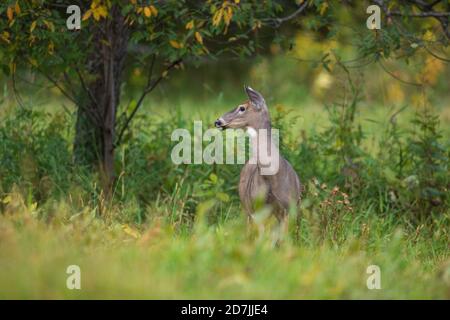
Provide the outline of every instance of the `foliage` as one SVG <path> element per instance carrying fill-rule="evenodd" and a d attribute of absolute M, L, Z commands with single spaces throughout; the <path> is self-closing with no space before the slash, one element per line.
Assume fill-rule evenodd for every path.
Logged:
<path fill-rule="evenodd" d="M 75 215 L 72 211 L 72 205 L 63 200 L 44 209 L 58 212 L 46 223 L 34 217 L 44 208 L 27 206 L 20 194 L 12 193 L 4 214 L 0 215 L 0 285 L 9 290 L 0 292 L 2 298 L 88 299 L 93 298 L 147 298 L 152 299 L 209 298 L 298 299 L 305 298 L 340 299 L 449 299 L 448 231 L 444 236 L 445 217 L 435 222 L 444 224 L 433 231 L 427 227 L 412 231 L 396 219 L 383 219 L 369 214 L 357 222 L 344 222 L 341 227 L 346 240 L 335 246 L 326 241 L 320 246 L 310 226 L 320 227 L 307 217 L 303 221 L 301 246 L 288 242 L 280 248 L 274 248 L 267 234 L 257 240 L 248 237 L 243 219 L 230 219 L 215 227 L 205 225 L 204 220 L 199 220 L 191 234 L 175 234 L 171 223 L 164 222 L 165 212 L 152 209 L 150 213 L 155 217 L 151 222 L 140 225 L 121 224 L 117 220 L 97 219 L 90 213 L 96 209 L 89 205 Z M 67 265 L 78 264 L 81 269 L 81 290 L 66 289 Z M 374 264 L 381 267 L 381 290 L 367 290 L 367 267 Z M 125 207 L 111 207 L 111 211 L 134 210 L 129 201 Z"/>
<path fill-rule="evenodd" d="M 138 65 L 144 64 L 149 65 L 151 55 L 161 58 L 160 64 L 164 64 L 184 57 L 198 59 L 205 55 L 215 56 L 226 51 L 241 55 L 249 55 L 255 51 L 255 42 L 249 38 L 249 32 L 260 29 L 262 17 L 269 19 L 282 10 L 281 5 L 271 1 L 263 5 L 258 2 L 222 1 L 209 1 L 205 4 L 182 1 L 168 1 L 150 4 L 146 1 L 105 1 L 95 0 L 81 8 L 83 15 L 81 29 L 77 31 L 67 31 L 65 7 L 73 3 L 63 1 L 53 4 L 42 1 L 4 1 L 0 7 L 0 14 L 8 16 L 0 21 L 1 39 L 2 69 L 9 74 L 19 68 L 18 64 L 43 72 L 60 83 L 65 83 L 67 92 L 72 89 L 66 81 L 71 78 L 76 78 L 77 69 L 84 73 L 88 71 L 88 66 L 82 65 L 89 54 L 95 47 L 92 42 L 92 26 L 101 27 L 109 18 L 112 7 L 118 5 L 131 32 L 130 63 Z M 65 72 L 68 74 L 68 78 L 58 77 Z M 144 50 L 139 50 L 140 46 L 144 46 Z"/>
<path fill-rule="evenodd" d="M 0 129 L 0 174 L 0 190 L 10 190 L 15 184 L 28 191 L 31 197 L 39 199 L 47 199 L 50 194 L 61 195 L 60 191 L 68 188 L 70 184 L 69 177 L 71 158 L 68 142 L 63 135 L 66 119 L 63 114 L 50 118 L 50 115 L 42 112 L 25 109 L 19 109 L 17 113 L 4 120 Z"/>
<path fill-rule="evenodd" d="M 415 190 L 415 206 L 419 214 L 427 216 L 432 212 L 439 210 L 449 205 L 448 201 L 449 173 L 450 156 L 448 147 L 442 143 L 442 135 L 439 129 L 439 119 L 438 115 L 433 114 L 429 107 L 424 107 L 416 113 L 416 116 L 412 123 L 418 126 L 417 132 L 408 142 L 413 171 L 417 175 L 412 175 L 405 179 L 409 188 Z"/>

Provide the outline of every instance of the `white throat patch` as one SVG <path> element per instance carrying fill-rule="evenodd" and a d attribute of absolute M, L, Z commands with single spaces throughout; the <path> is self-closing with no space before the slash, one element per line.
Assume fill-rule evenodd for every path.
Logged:
<path fill-rule="evenodd" d="M 250 136 L 251 137 L 253 138 L 257 136 L 257 131 L 252 127 L 247 127 L 247 132 Z"/>

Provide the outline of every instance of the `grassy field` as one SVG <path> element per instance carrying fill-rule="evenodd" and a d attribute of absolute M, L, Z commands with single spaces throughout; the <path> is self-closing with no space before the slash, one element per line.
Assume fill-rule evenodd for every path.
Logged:
<path fill-rule="evenodd" d="M 326 139 L 338 139 L 342 126 L 333 124 L 332 117 L 323 107 L 302 105 L 273 107 L 273 118 L 282 131 L 284 153 L 293 164 L 307 189 L 303 202 L 299 238 L 295 234 L 295 217 L 291 217 L 290 237 L 279 247 L 273 246 L 273 221 L 262 211 L 257 213 L 256 225 L 249 231 L 241 214 L 236 188 L 240 166 L 217 165 L 175 166 L 170 162 L 170 131 L 178 126 L 192 129 L 192 120 L 204 119 L 206 128 L 219 115 L 232 107 L 224 102 L 212 102 L 203 106 L 160 107 L 157 112 L 139 118 L 125 144 L 118 152 L 117 171 L 118 177 L 112 202 L 105 201 L 96 176 L 71 164 L 70 146 L 72 122 L 64 113 L 18 112 L 4 114 L 0 134 L 2 168 L 0 168 L 0 298 L 52 299 L 125 298 L 155 298 L 332 299 L 450 299 L 450 212 L 448 206 L 448 167 L 436 177 L 445 192 L 438 207 L 432 207 L 416 193 L 427 186 L 421 179 L 428 171 L 418 172 L 415 160 L 420 159 L 420 152 L 398 172 L 395 163 L 393 145 L 408 147 L 408 141 L 420 134 L 419 125 L 410 124 L 418 111 L 410 107 L 398 117 L 398 133 L 392 132 L 390 119 L 397 109 L 367 107 L 359 109 L 355 121 L 344 128 L 351 141 L 336 141 L 325 149 Z M 69 290 L 66 286 L 68 265 L 78 265 L 81 270 L 81 290 Z M 381 272 L 381 290 L 369 290 L 366 284 L 369 265 L 379 265 Z M 361 170 L 342 181 L 342 155 L 351 155 Z M 442 108 L 434 112 L 440 115 L 443 137 L 435 140 L 448 148 L 450 119 L 444 117 L 449 111 Z M 417 175 L 418 184 L 409 189 L 405 184 L 412 171 Z M 358 127 L 363 127 L 364 136 L 359 137 Z M 349 205 L 341 204 L 348 198 Z"/>
<path fill-rule="evenodd" d="M 309 239 L 303 239 L 301 244 L 286 243 L 280 248 L 273 248 L 271 240 L 264 236 L 253 239 L 247 238 L 243 219 L 234 219 L 213 227 L 198 223 L 191 235 L 175 235 L 171 225 L 156 222 L 134 229 L 115 223 L 108 223 L 93 217 L 87 212 L 74 219 L 62 219 L 49 225 L 35 220 L 32 212 L 25 209 L 14 217 L 1 217 L 2 238 L 1 245 L 1 298 L 78 298 L 154 298 L 173 299 L 177 298 L 204 299 L 240 298 L 245 299 L 308 299 L 315 298 L 394 299 L 429 298 L 449 299 L 449 268 L 447 254 L 442 246 L 449 245 L 437 239 L 440 235 L 434 235 L 432 240 L 426 236 L 406 232 L 393 221 L 371 218 L 363 219 L 366 230 L 361 236 L 355 234 L 339 246 L 334 246 L 328 243 L 308 243 Z M 73 263 L 81 267 L 81 290 L 67 290 L 66 285 L 66 268 Z M 381 267 L 381 290 L 368 290 L 366 284 L 368 266 L 375 264 Z M 356 229 L 355 223 L 351 223 L 347 229 Z"/>

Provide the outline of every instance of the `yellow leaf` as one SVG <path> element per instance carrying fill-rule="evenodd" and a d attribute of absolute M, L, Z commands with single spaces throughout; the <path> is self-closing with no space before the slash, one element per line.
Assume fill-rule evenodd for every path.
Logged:
<path fill-rule="evenodd" d="M 203 44 L 203 39 L 200 33 L 199 32 L 195 32 L 195 37 L 198 43 L 199 42 L 201 44 Z"/>
<path fill-rule="evenodd" d="M 37 202 L 35 202 L 31 204 L 29 208 L 31 212 L 32 211 L 35 211 L 37 207 Z"/>
<path fill-rule="evenodd" d="M 252 28 L 252 30 L 256 30 L 261 28 L 262 26 L 262 22 L 260 20 L 256 20 L 253 25 Z"/>
<path fill-rule="evenodd" d="M 12 7 L 8 7 L 7 12 L 7 16 L 10 21 L 13 20 L 13 11 Z"/>
<path fill-rule="evenodd" d="M 322 15 L 327 11 L 328 7 L 328 3 L 326 2 L 324 2 L 320 7 L 320 15 Z"/>
<path fill-rule="evenodd" d="M 82 18 L 83 21 L 87 20 L 92 14 L 92 10 L 90 9 L 86 11 Z"/>
<path fill-rule="evenodd" d="M 124 232 L 133 237 L 137 239 L 138 238 L 140 237 L 140 233 L 136 230 L 130 227 L 130 226 L 126 224 L 121 226 Z"/>
<path fill-rule="evenodd" d="M 150 17 L 152 13 L 150 8 L 149 7 L 145 7 L 144 10 L 144 14 L 146 17 Z"/>
<path fill-rule="evenodd" d="M 166 77 L 168 73 L 168 72 L 166 69 L 164 72 L 163 70 L 162 77 L 165 78 L 166 78 Z"/>
<path fill-rule="evenodd" d="M 1 36 L 3 40 L 4 40 L 8 43 L 10 43 L 9 38 L 10 34 L 8 33 L 10 32 L 4 31 Z"/>
<path fill-rule="evenodd" d="M 44 19 L 44 23 L 50 31 L 54 32 L 55 30 L 55 28 L 53 22 L 45 20 Z"/>
<path fill-rule="evenodd" d="M 156 17 L 158 13 L 158 11 L 155 6 L 151 5 L 150 8 L 150 9 L 152 13 L 152 15 Z"/>
<path fill-rule="evenodd" d="M 30 33 L 32 33 L 36 27 L 37 23 L 37 21 L 33 21 L 31 24 L 30 29 Z"/>
<path fill-rule="evenodd" d="M 106 18 L 107 16 L 107 10 L 106 6 L 99 6 L 96 10 L 101 17 Z"/>
<path fill-rule="evenodd" d="M 18 13 L 18 16 L 21 12 L 21 9 L 18 2 L 16 2 L 15 5 L 15 11 L 17 15 Z"/>
<path fill-rule="evenodd" d="M 184 46 L 177 41 L 175 40 L 171 40 L 169 41 L 171 46 L 177 49 L 179 49 L 183 47 Z"/>
<path fill-rule="evenodd" d="M 186 24 L 185 28 L 188 30 L 192 29 L 194 26 L 194 20 L 192 20 Z"/>
<path fill-rule="evenodd" d="M 223 10 L 221 9 L 220 9 L 216 11 L 213 17 L 212 22 L 213 26 L 217 27 L 220 23 L 222 19 L 223 14 Z"/>
<path fill-rule="evenodd" d="M 48 53 L 51 55 L 53 55 L 54 51 L 54 46 L 53 42 L 50 42 L 48 46 Z"/>
<path fill-rule="evenodd" d="M 9 34 L 7 32 L 3 32 L 0 36 L 1 39 L 5 41 L 5 42 L 9 44 L 11 43 L 9 39 L 8 40 Z"/>
<path fill-rule="evenodd" d="M 6 204 L 10 203 L 12 199 L 11 195 L 7 195 L 2 201 L 5 205 Z"/>
<path fill-rule="evenodd" d="M 235 3 L 238 4 L 240 3 L 240 0 L 235 0 Z"/>
<path fill-rule="evenodd" d="M 434 41 L 436 40 L 435 36 L 432 31 L 428 30 L 427 30 L 423 37 L 423 40 L 426 41 Z"/>
<path fill-rule="evenodd" d="M 224 21 L 227 27 L 230 23 L 233 15 L 232 7 L 228 7 L 227 7 L 225 12 L 224 10 Z"/>
<path fill-rule="evenodd" d="M 35 59 L 31 58 L 29 58 L 29 61 L 31 65 L 37 67 L 38 65 L 37 61 Z"/>

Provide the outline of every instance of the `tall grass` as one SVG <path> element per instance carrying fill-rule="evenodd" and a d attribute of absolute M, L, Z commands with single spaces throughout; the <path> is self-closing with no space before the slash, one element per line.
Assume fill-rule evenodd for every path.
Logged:
<path fill-rule="evenodd" d="M 397 110 L 384 118 L 367 110 L 363 115 L 356 94 L 350 99 L 322 110 L 302 109 L 300 113 L 281 106 L 272 109 L 274 126 L 281 129 L 282 152 L 294 166 L 306 188 L 302 203 L 299 238 L 295 238 L 295 221 L 291 223 L 291 235 L 281 247 L 273 247 L 273 220 L 262 211 L 257 213 L 256 226 L 248 231 L 241 213 L 236 189 L 240 167 L 236 165 L 173 165 L 170 159 L 171 148 L 170 135 L 174 128 L 192 129 L 195 114 L 171 110 L 139 117 L 117 153 L 116 170 L 118 176 L 111 201 L 106 201 L 95 173 L 73 165 L 71 155 L 71 118 L 60 113 L 52 114 L 22 109 L 4 116 L 0 129 L 0 298 L 450 298 L 449 138 L 439 128 L 438 114 L 429 108 Z M 67 265 L 80 265 L 82 274 L 82 290 L 69 291 L 65 286 Z M 382 290 L 368 290 L 366 268 L 373 264 L 381 266 Z M 217 116 L 214 111 L 202 115 L 205 127 Z M 372 117 L 372 132 L 367 132 L 362 125 L 367 117 Z M 314 123 L 318 111 L 327 122 Z M 396 121 L 403 117 L 409 121 Z"/>
<path fill-rule="evenodd" d="M 243 217 L 212 225 L 204 219 L 207 212 L 198 211 L 190 233 L 178 232 L 166 218 L 166 212 L 149 208 L 147 214 L 153 216 L 152 221 L 137 225 L 122 224 L 116 219 L 98 219 L 95 214 L 96 208 L 91 206 L 76 214 L 71 213 L 72 204 L 62 201 L 54 204 L 54 218 L 46 222 L 35 217 L 42 210 L 32 205 L 28 207 L 18 193 L 13 193 L 4 214 L 0 216 L 1 237 L 0 246 L 0 267 L 1 298 L 208 298 L 332 298 L 450 298 L 448 257 L 444 247 L 448 242 L 436 231 L 427 226 L 415 231 L 409 230 L 393 218 L 381 218 L 370 212 L 361 213 L 357 220 L 340 221 L 341 234 L 346 236 L 338 245 L 332 241 L 323 241 L 320 221 L 310 214 L 303 216 L 301 244 L 288 241 L 278 248 L 273 247 L 269 232 L 248 234 Z M 70 291 L 66 287 L 66 270 L 69 265 L 78 265 L 81 269 L 81 290 Z M 369 265 L 378 265 L 381 269 L 381 290 L 367 290 L 366 283 L 368 275 L 366 271 Z M 124 207 L 113 206 L 110 212 L 118 214 L 135 209 L 131 203 Z"/>

